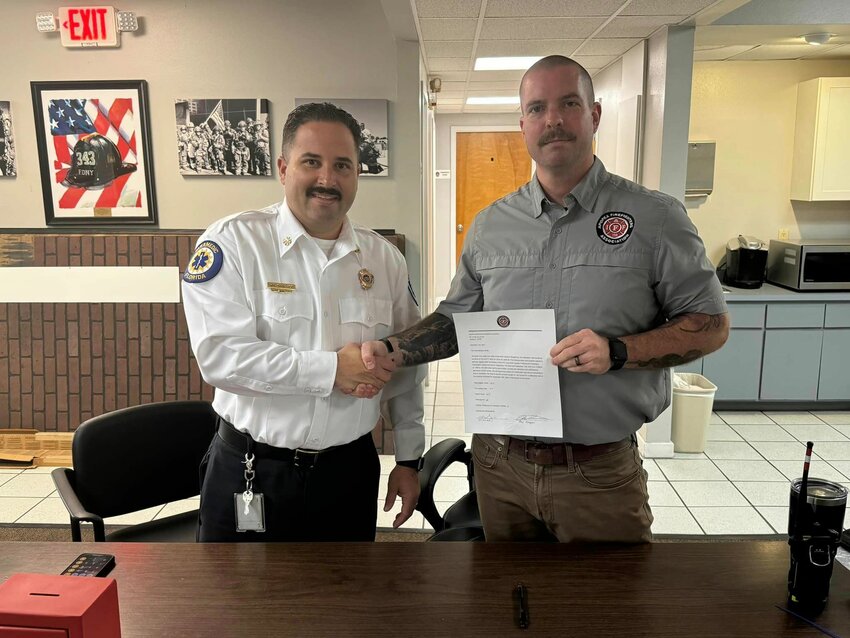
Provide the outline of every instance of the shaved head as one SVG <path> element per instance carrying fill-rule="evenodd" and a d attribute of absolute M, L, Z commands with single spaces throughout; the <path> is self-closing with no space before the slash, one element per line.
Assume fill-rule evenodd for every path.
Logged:
<path fill-rule="evenodd" d="M 532 65 L 525 73 L 522 78 L 520 85 L 519 92 L 521 100 L 524 105 L 523 96 L 523 92 L 527 76 L 538 70 L 546 70 L 558 67 L 567 66 L 571 66 L 578 70 L 580 83 L 584 93 L 584 97 L 588 105 L 595 102 L 594 88 L 591 77 L 585 68 L 573 59 L 560 55 L 551 55 L 543 58 Z"/>

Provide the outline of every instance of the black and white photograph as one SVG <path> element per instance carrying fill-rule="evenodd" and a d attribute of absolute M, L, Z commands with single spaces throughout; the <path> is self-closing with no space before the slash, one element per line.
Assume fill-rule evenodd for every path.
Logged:
<path fill-rule="evenodd" d="M 0 101 L 0 177 L 5 176 L 16 176 L 15 146 L 13 132 L 10 101 Z"/>
<path fill-rule="evenodd" d="M 181 175 L 243 175 L 270 176 L 272 172 L 269 126 L 268 99 L 238 99 L 214 98 L 210 99 L 178 99 L 175 104 L 177 142 L 179 171 Z"/>
<path fill-rule="evenodd" d="M 296 106 L 307 103 L 316 102 L 329 102 L 348 112 L 357 120 L 361 127 L 362 141 L 359 151 L 361 176 L 389 176 L 388 135 L 388 101 L 379 99 L 346 99 L 324 98 L 296 98 L 295 102 Z"/>

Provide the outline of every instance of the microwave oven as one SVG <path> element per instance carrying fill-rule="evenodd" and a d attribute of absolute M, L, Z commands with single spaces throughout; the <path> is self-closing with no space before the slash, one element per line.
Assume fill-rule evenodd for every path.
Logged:
<path fill-rule="evenodd" d="M 850 290 L 850 238 L 837 240 L 770 240 L 767 263 L 767 281 L 793 290 L 808 291 Z"/>

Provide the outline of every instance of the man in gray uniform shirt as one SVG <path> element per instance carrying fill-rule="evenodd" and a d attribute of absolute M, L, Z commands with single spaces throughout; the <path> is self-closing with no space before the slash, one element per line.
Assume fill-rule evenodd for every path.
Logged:
<path fill-rule="evenodd" d="M 595 100 L 590 76 L 578 63 L 562 56 L 549 56 L 532 65 L 520 82 L 521 130 L 538 170 L 531 181 L 478 214 L 469 233 L 447 299 L 427 318 L 390 338 L 363 344 L 364 362 L 369 369 L 375 355 L 391 354 L 401 365 L 415 365 L 456 354 L 457 342 L 452 319 L 453 313 L 532 308 L 554 308 L 558 341 L 548 353 L 559 370 L 564 438 L 531 440 L 504 436 L 474 435 L 472 444 L 478 499 L 487 540 L 645 542 L 651 540 L 651 518 L 645 475 L 635 442 L 635 431 L 662 413 L 669 401 L 669 376 L 665 368 L 694 360 L 720 348 L 728 337 L 728 320 L 722 290 L 696 230 L 679 201 L 609 173 L 592 151 L 592 139 L 600 121 L 601 107 Z"/>

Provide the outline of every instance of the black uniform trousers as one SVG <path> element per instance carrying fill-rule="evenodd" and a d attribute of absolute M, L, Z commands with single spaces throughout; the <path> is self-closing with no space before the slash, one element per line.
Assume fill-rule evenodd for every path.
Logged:
<path fill-rule="evenodd" d="M 274 447 L 256 442 L 219 417 L 218 430 L 200 466 L 201 498 L 198 534 L 198 542 L 252 542 L 375 541 L 380 463 L 371 432 L 350 443 L 315 453 Z M 237 532 L 234 493 L 242 494 L 246 489 L 245 454 L 254 454 L 253 493 L 263 493 L 266 532 Z"/>

